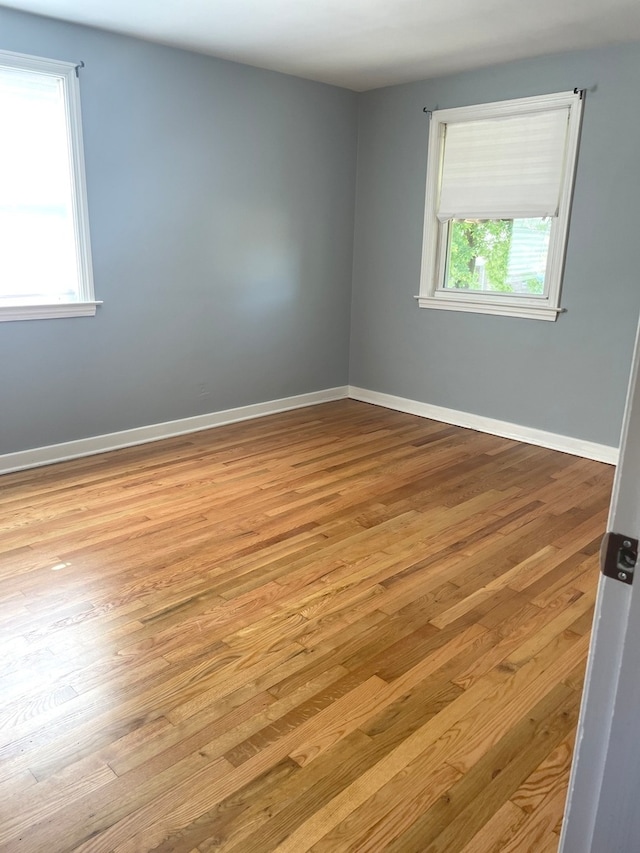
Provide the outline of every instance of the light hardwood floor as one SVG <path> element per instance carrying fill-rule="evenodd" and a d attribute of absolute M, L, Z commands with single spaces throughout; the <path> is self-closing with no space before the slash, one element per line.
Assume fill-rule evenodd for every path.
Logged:
<path fill-rule="evenodd" d="M 405 853 L 546 853 L 557 849 L 597 581 L 597 550 L 606 519 L 613 469 L 609 466 L 351 401 L 342 401 L 5 477 L 0 480 L 0 696 L 0 852 L 5 853 L 164 851 L 246 853 L 359 851 Z"/>

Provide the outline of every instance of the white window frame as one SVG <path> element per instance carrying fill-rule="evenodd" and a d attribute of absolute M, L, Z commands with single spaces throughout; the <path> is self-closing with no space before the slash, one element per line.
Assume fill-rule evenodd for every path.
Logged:
<path fill-rule="evenodd" d="M 428 156 L 420 292 L 416 298 L 420 307 L 555 321 L 562 310 L 560 306 L 561 286 L 580 131 L 583 97 L 582 91 L 568 92 L 434 111 L 431 116 L 428 144 Z M 449 236 L 449 222 L 440 222 L 436 216 L 444 149 L 445 131 L 447 123 L 500 118 L 555 109 L 565 105 L 569 111 L 566 158 L 560 193 L 558 213 L 552 222 L 545 280 L 545 292 L 541 295 L 522 295 L 486 292 L 462 291 L 444 287 Z"/>
<path fill-rule="evenodd" d="M 79 83 L 76 64 L 0 50 L 0 66 L 29 71 L 57 77 L 62 80 L 63 84 L 71 166 L 74 228 L 79 287 L 78 292 L 78 301 L 60 303 L 5 306 L 0 304 L 0 321 L 59 318 L 96 315 L 96 308 L 101 302 L 95 300 L 90 242 L 82 132 Z"/>

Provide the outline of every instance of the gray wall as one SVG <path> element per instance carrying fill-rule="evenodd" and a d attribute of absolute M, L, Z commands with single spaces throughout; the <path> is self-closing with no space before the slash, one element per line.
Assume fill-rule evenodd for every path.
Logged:
<path fill-rule="evenodd" d="M 0 323 L 0 454 L 337 386 L 348 382 L 362 387 L 616 446 L 640 301 L 637 228 L 640 193 L 640 113 L 635 107 L 640 69 L 639 45 L 550 57 L 356 95 L 340 89 L 0 8 L 0 48 L 86 63 L 81 79 L 89 205 L 97 298 L 104 300 L 95 318 Z M 588 89 L 562 301 L 567 311 L 554 323 L 419 309 L 413 299 L 419 285 L 427 127 L 422 107 L 440 108 L 570 89 L 577 85 Z"/>
<path fill-rule="evenodd" d="M 356 386 L 617 446 L 640 303 L 640 111 L 637 107 L 640 75 L 640 45 L 549 57 L 370 92 L 361 96 L 359 134 L 350 381 Z M 563 289 L 562 306 L 568 310 L 555 323 L 417 308 L 414 298 L 419 284 L 428 125 L 422 107 L 443 108 L 572 89 L 576 86 L 588 88 Z"/>
<path fill-rule="evenodd" d="M 70 61 L 84 60 L 81 88 L 90 220 L 97 298 L 104 300 L 95 318 L 0 323 L 0 454 L 337 386 L 347 383 L 357 115 L 356 96 L 344 90 L 0 8 L 0 48 Z"/>

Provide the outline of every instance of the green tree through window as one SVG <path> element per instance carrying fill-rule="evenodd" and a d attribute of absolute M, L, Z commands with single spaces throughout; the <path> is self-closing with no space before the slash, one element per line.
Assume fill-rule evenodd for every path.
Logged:
<path fill-rule="evenodd" d="M 450 224 L 450 235 L 446 287 L 454 289 L 538 295 L 543 294 L 551 223 L 549 218 L 531 218 L 527 219 L 473 220 L 453 220 Z"/>
<path fill-rule="evenodd" d="M 513 226 L 513 220 L 489 220 L 485 221 L 456 221 L 452 223 L 448 278 L 447 286 L 459 289 L 485 289 L 503 292 L 512 292 L 513 288 L 507 281 L 509 256 Z"/>

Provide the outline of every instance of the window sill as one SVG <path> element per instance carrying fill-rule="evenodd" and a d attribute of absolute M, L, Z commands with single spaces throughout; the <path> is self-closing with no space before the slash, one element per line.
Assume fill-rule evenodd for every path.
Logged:
<path fill-rule="evenodd" d="M 64 303 L 32 305 L 0 306 L 0 322 L 7 321 L 64 318 L 84 316 L 94 316 L 98 305 L 103 303 L 100 301 L 90 301 L 86 302 Z"/>
<path fill-rule="evenodd" d="M 416 296 L 419 307 L 453 311 L 460 311 L 539 320 L 556 321 L 558 313 L 562 313 L 564 309 L 551 307 L 547 305 L 515 304 L 514 302 L 502 302 L 495 300 L 489 301 L 482 299 L 451 297 L 444 298 L 433 296 Z"/>

